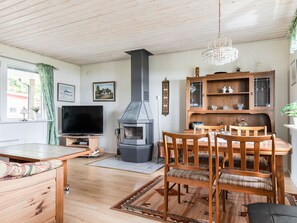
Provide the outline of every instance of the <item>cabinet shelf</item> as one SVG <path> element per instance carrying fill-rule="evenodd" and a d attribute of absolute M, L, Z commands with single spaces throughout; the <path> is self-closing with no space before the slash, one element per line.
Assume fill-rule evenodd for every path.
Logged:
<path fill-rule="evenodd" d="M 74 147 L 85 148 L 89 148 L 89 145 L 82 145 L 76 144 L 72 144 L 70 145 L 66 145 L 69 147 Z"/>
<path fill-rule="evenodd" d="M 208 93 L 205 95 L 210 96 L 225 96 L 240 95 L 249 95 L 249 92 L 236 92 L 232 93 Z"/>
<path fill-rule="evenodd" d="M 247 109 L 240 110 L 232 109 L 222 110 L 224 109 L 219 109 L 217 110 L 206 110 L 205 113 L 220 113 L 218 114 L 223 113 L 251 113 L 251 111 Z"/>
<path fill-rule="evenodd" d="M 226 113 L 233 114 L 255 114 L 270 113 L 274 111 L 272 110 L 253 110 L 245 109 L 241 110 L 235 109 L 224 110 L 222 109 L 212 110 L 208 109 L 208 110 L 189 109 L 188 111 L 187 109 L 187 113 L 191 115 L 192 114 L 228 114 Z"/>

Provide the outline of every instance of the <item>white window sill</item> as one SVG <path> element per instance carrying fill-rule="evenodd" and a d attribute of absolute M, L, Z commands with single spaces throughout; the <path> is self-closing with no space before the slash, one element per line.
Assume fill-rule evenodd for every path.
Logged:
<path fill-rule="evenodd" d="M 51 120 L 30 120 L 24 121 L 12 120 L 9 120 L 5 121 L 0 121 L 0 124 L 13 124 L 28 123 L 37 123 L 46 122 L 53 121 Z"/>
<path fill-rule="evenodd" d="M 297 130 L 297 126 L 293 124 L 285 124 L 284 126 L 288 128 L 293 130 Z"/>

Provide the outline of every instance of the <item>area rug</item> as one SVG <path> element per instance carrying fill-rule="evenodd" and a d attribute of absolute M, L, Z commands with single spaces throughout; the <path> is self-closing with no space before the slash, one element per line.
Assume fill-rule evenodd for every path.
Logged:
<path fill-rule="evenodd" d="M 162 217 L 163 215 L 163 176 L 159 176 L 154 179 L 112 207 L 111 209 L 128 213 L 160 221 L 163 221 Z M 194 187 L 189 187 L 189 193 L 186 193 L 185 189 L 182 188 L 181 193 L 181 203 L 177 203 L 177 192 L 174 187 L 169 194 L 169 212 L 167 222 L 184 223 L 203 223 L 208 222 L 208 202 L 206 199 L 208 190 Z M 228 198 L 226 201 L 226 212 L 222 212 L 220 222 L 225 223 L 235 222 L 242 223 L 247 223 L 246 209 L 245 204 L 260 202 L 266 202 L 266 197 L 233 193 L 228 193 Z M 296 205 L 296 195 L 286 194 L 286 204 L 291 205 Z M 213 216 L 215 220 L 215 199 L 213 202 L 213 207 L 214 211 Z"/>
<path fill-rule="evenodd" d="M 91 166 L 109 168 L 122 170 L 135 172 L 139 173 L 150 174 L 158 170 L 164 166 L 164 164 L 158 164 L 155 162 L 149 162 L 137 163 L 127 162 L 123 161 L 120 157 L 112 157 L 105 159 L 93 162 L 94 163 L 87 164 Z"/>

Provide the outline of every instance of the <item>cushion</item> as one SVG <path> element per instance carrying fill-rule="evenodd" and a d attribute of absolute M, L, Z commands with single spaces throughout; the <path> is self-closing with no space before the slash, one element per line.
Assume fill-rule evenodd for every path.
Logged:
<path fill-rule="evenodd" d="M 272 184 L 272 182 L 270 178 L 264 178 L 248 176 L 236 175 L 225 173 L 223 173 L 220 175 L 219 182 L 222 183 L 239 186 L 244 187 L 261 189 L 265 190 L 270 191 L 273 189 Z"/>
<path fill-rule="evenodd" d="M 297 206 L 292 206 L 276 204 L 266 203 L 253 203 L 255 204 L 251 204 L 247 205 L 249 221 L 251 223 L 259 223 L 257 222 L 266 223 L 296 223 L 297 221 Z"/>
<path fill-rule="evenodd" d="M 15 178 L 27 176 L 36 174 L 50 170 L 60 167 L 62 165 L 62 161 L 60 160 L 51 160 L 42 162 L 26 163 L 6 162 L 0 160 L 0 179 L 9 177 L 13 177 Z"/>
<path fill-rule="evenodd" d="M 208 171 L 198 170 L 186 170 L 174 169 L 174 168 L 167 172 L 167 176 L 177 177 L 179 178 L 195 180 L 203 181 L 208 182 L 209 180 L 209 173 Z"/>
<path fill-rule="evenodd" d="M 254 156 L 248 155 L 247 157 L 246 155 L 246 160 L 248 168 L 249 167 L 253 167 L 254 163 Z M 265 167 L 265 168 L 269 166 L 268 161 L 268 160 L 261 156 L 260 157 L 260 161 L 259 159 L 260 167 Z M 240 155 L 234 155 L 233 160 L 234 158 L 234 166 L 239 167 L 241 164 L 241 159 Z"/>
<path fill-rule="evenodd" d="M 207 153 L 200 152 L 199 155 L 199 162 L 203 164 L 207 163 L 208 165 L 209 161 L 209 154 Z M 224 156 L 221 154 L 219 154 L 219 163 L 223 163 L 224 160 Z M 191 155 L 189 157 L 189 163 L 193 163 L 194 161 L 194 157 L 195 156 Z M 215 164 L 215 159 L 216 157 L 214 153 L 212 156 L 213 163 Z"/>

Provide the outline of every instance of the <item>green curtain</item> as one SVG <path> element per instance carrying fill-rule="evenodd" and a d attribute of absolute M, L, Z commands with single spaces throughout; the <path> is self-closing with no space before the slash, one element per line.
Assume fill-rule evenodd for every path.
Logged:
<path fill-rule="evenodd" d="M 41 86 L 42 89 L 44 102 L 48 120 L 50 120 L 48 123 L 48 144 L 58 145 L 58 137 L 56 125 L 55 105 L 54 100 L 54 75 L 53 70 L 55 69 L 53 66 L 45 64 L 39 63 L 38 65 L 37 63 L 38 72 L 40 76 Z"/>
<path fill-rule="evenodd" d="M 297 8 L 295 14 L 295 15 L 292 21 L 291 22 L 289 29 L 290 37 L 290 53 L 294 53 L 295 50 L 297 50 Z"/>

